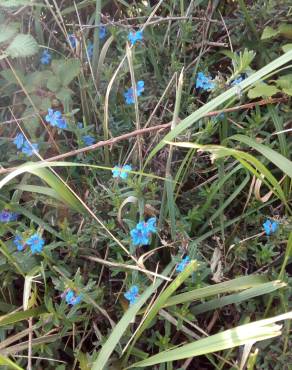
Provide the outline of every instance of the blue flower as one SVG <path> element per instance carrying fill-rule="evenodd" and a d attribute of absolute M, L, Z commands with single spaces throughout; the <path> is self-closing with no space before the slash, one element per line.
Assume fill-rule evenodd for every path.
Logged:
<path fill-rule="evenodd" d="M 32 156 L 36 150 L 37 153 L 39 151 L 38 144 L 31 144 L 27 141 L 25 141 L 23 145 L 22 150 L 21 149 L 22 153 L 23 153 L 28 156 Z"/>
<path fill-rule="evenodd" d="M 68 35 L 68 39 L 70 44 L 73 49 L 77 48 L 76 47 L 76 39 L 77 39 L 75 35 L 71 33 L 69 34 Z"/>
<path fill-rule="evenodd" d="M 243 81 L 244 78 L 241 76 L 239 76 L 239 77 L 231 82 L 231 85 L 234 86 L 238 84 Z"/>
<path fill-rule="evenodd" d="M 18 235 L 17 234 L 13 240 L 13 242 L 16 246 L 18 250 L 18 251 L 22 251 L 25 247 L 25 242 L 22 237 L 21 237 Z"/>
<path fill-rule="evenodd" d="M 39 253 L 42 251 L 45 241 L 36 233 L 35 232 L 27 241 L 26 239 L 26 244 L 29 245 L 31 250 L 33 254 L 38 253 Z"/>
<path fill-rule="evenodd" d="M 138 286 L 134 285 L 123 295 L 129 301 L 130 305 L 135 304 L 139 296 L 138 294 L 139 290 Z"/>
<path fill-rule="evenodd" d="M 11 222 L 12 221 L 16 221 L 16 220 L 18 216 L 17 214 L 4 209 L 4 210 L 0 212 L 0 222 L 5 223 Z"/>
<path fill-rule="evenodd" d="M 48 111 L 48 113 L 45 118 L 46 122 L 50 123 L 52 127 L 57 127 L 61 129 L 65 129 L 67 128 L 67 124 L 66 120 L 62 117 L 62 113 L 59 111 L 54 111 L 53 109 L 49 108 Z"/>
<path fill-rule="evenodd" d="M 82 139 L 85 145 L 88 146 L 93 145 L 95 142 L 95 138 L 89 135 L 85 135 L 87 136 L 83 136 Z"/>
<path fill-rule="evenodd" d="M 264 222 L 263 227 L 265 231 L 268 236 L 276 232 L 279 226 L 278 222 L 274 221 L 272 221 L 268 219 Z"/>
<path fill-rule="evenodd" d="M 181 272 L 184 271 L 185 267 L 189 264 L 190 260 L 191 259 L 187 256 L 184 258 L 183 258 L 181 262 L 177 265 L 176 270 L 177 272 Z"/>
<path fill-rule="evenodd" d="M 137 96 L 140 96 L 141 94 L 144 90 L 144 82 L 143 80 L 139 80 L 137 83 L 136 88 L 137 86 Z"/>
<path fill-rule="evenodd" d="M 150 243 L 149 234 L 146 232 L 136 227 L 136 228 L 131 230 L 130 233 L 132 239 L 132 243 L 134 246 L 143 245 L 149 245 Z"/>
<path fill-rule="evenodd" d="M 78 122 L 77 125 L 78 128 L 81 129 L 83 128 L 83 123 L 82 122 Z"/>
<path fill-rule="evenodd" d="M 99 29 L 99 39 L 101 40 L 105 38 L 106 34 L 106 27 L 101 25 Z"/>
<path fill-rule="evenodd" d="M 17 149 L 21 149 L 22 153 L 23 153 L 28 156 L 31 156 L 36 150 L 38 153 L 38 144 L 31 144 L 27 141 L 22 133 L 20 133 L 14 138 L 13 143 L 16 145 Z"/>
<path fill-rule="evenodd" d="M 196 88 L 203 88 L 201 89 L 208 91 L 206 90 L 211 90 L 215 87 L 215 83 L 211 81 L 213 80 L 206 76 L 205 76 L 203 72 L 199 72 L 197 76 L 196 84 Z"/>
<path fill-rule="evenodd" d="M 152 233 L 156 233 L 157 231 L 156 222 L 156 218 L 153 217 L 148 220 L 147 221 L 147 222 L 143 221 L 139 222 L 134 229 L 131 230 L 130 233 L 132 240 L 132 242 L 134 246 L 143 245 L 149 245 L 150 243 L 150 238 Z"/>
<path fill-rule="evenodd" d="M 23 134 L 22 133 L 18 133 L 15 138 L 14 137 L 13 143 L 16 145 L 17 149 L 21 149 L 25 141 L 25 138 Z"/>
<path fill-rule="evenodd" d="M 143 32 L 142 30 L 140 31 L 134 32 L 130 32 L 128 35 L 128 40 L 130 41 L 131 45 L 136 45 L 134 44 L 138 41 L 143 41 Z"/>
<path fill-rule="evenodd" d="M 88 57 L 91 58 L 92 58 L 93 54 L 93 44 L 90 40 L 87 45 L 87 49 Z"/>
<path fill-rule="evenodd" d="M 116 178 L 120 178 L 124 180 L 128 178 L 129 173 L 125 171 L 132 171 L 132 166 L 130 165 L 124 165 L 123 167 L 115 166 L 112 171 L 113 177 Z"/>
<path fill-rule="evenodd" d="M 72 306 L 80 303 L 82 299 L 82 296 L 80 295 L 76 296 L 73 290 L 69 289 L 65 294 L 65 299 L 67 304 Z"/>
<path fill-rule="evenodd" d="M 156 221 L 158 220 L 154 217 L 151 218 L 146 221 L 148 222 L 143 221 L 138 223 L 136 227 L 141 230 L 145 230 L 145 232 L 149 233 L 153 233 L 157 232 Z"/>
<path fill-rule="evenodd" d="M 51 53 L 47 50 L 44 50 L 41 55 L 40 60 L 41 64 L 47 65 L 50 64 L 52 57 Z"/>
<path fill-rule="evenodd" d="M 134 98 L 133 88 L 129 88 L 124 94 L 124 96 L 126 104 L 134 104 L 135 101 Z M 137 96 L 141 96 L 141 95 L 144 90 L 144 82 L 143 80 L 139 80 L 136 85 L 136 92 Z"/>

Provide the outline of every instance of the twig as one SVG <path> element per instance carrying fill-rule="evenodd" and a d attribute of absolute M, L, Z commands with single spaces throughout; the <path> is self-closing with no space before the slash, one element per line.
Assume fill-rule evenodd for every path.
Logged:
<path fill-rule="evenodd" d="M 129 133 L 104 141 L 101 141 L 93 145 L 78 149 L 65 153 L 49 158 L 43 160 L 49 162 L 55 161 L 76 155 L 82 153 L 95 150 L 98 148 L 106 146 L 111 146 L 116 143 L 136 136 L 148 133 L 154 131 L 163 130 L 167 129 L 171 127 L 171 122 L 164 124 L 133 131 Z M 207 117 L 217 116 L 221 113 L 225 113 L 232 112 L 245 109 L 251 109 L 256 106 L 260 106 L 269 104 L 273 104 L 287 101 L 288 98 L 283 97 L 281 98 L 274 98 L 266 99 L 230 108 L 210 112 L 205 115 Z M 13 168 L 0 169 L 0 174 L 11 172 L 18 167 L 11 167 Z"/>

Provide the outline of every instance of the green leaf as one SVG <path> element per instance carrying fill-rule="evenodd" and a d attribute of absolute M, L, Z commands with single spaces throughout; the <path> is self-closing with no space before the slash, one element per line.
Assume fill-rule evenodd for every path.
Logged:
<path fill-rule="evenodd" d="M 287 52 L 291 50 L 292 50 L 292 43 L 290 43 L 282 46 L 282 50 L 285 52 Z"/>
<path fill-rule="evenodd" d="M 6 50 L 5 51 L 7 55 L 13 58 L 22 57 L 28 57 L 33 55 L 37 53 L 38 51 L 38 45 L 35 39 L 34 39 L 32 35 L 28 34 L 18 34 L 13 40 Z"/>
<path fill-rule="evenodd" d="M 17 32 L 17 28 L 10 25 L 0 25 L 0 43 L 7 41 L 13 37 Z"/>
<path fill-rule="evenodd" d="M 29 319 L 31 317 L 38 317 L 42 314 L 47 312 L 46 308 L 44 306 L 41 306 L 34 308 L 23 311 L 17 312 L 13 312 L 3 316 L 0 316 L 0 327 L 5 326 L 16 323 L 17 322 Z"/>
<path fill-rule="evenodd" d="M 66 87 L 71 83 L 73 79 L 79 75 L 81 67 L 81 64 L 79 59 L 68 59 L 61 64 L 58 71 L 58 77 L 60 80 L 61 84 L 65 87 Z"/>
<path fill-rule="evenodd" d="M 271 96 L 281 91 L 274 86 L 268 85 L 264 83 L 258 83 L 255 87 L 249 90 L 248 95 L 249 98 L 254 99 L 260 97 L 266 98 Z"/>
<path fill-rule="evenodd" d="M 286 74 L 288 75 L 281 76 L 276 82 L 277 86 L 281 88 L 284 93 L 291 96 L 292 94 L 292 74 Z"/>
<path fill-rule="evenodd" d="M 274 29 L 269 26 L 266 26 L 264 30 L 261 37 L 262 40 L 268 39 L 273 37 L 279 34 L 279 31 Z"/>
<path fill-rule="evenodd" d="M 17 370 L 24 370 L 23 368 L 19 366 L 15 363 L 13 362 L 8 358 L 1 355 L 0 356 L 0 363 L 1 367 L 2 365 L 8 368 L 9 369 L 14 370 L 12 369 Z"/>
<path fill-rule="evenodd" d="M 60 100 L 61 100 L 64 105 L 66 105 L 66 103 L 71 101 L 71 97 L 73 93 L 73 91 L 71 89 L 63 87 L 56 93 L 56 97 Z"/>
<path fill-rule="evenodd" d="M 291 50 L 268 64 L 247 78 L 238 85 L 231 88 L 216 97 L 184 119 L 172 130 L 166 135 L 160 141 L 150 153 L 144 165 L 145 167 L 148 163 L 156 154 L 160 150 L 169 142 L 176 138 L 179 135 L 208 113 L 234 98 L 238 93 L 238 86 L 242 89 L 248 88 L 248 87 L 262 79 L 266 76 L 269 75 L 282 66 L 292 60 L 292 50 Z"/>
<path fill-rule="evenodd" d="M 281 36 L 284 36 L 285 38 L 292 39 L 292 25 L 290 24 L 289 24 L 284 23 L 280 25 L 278 30 Z"/>
<path fill-rule="evenodd" d="M 192 290 L 185 293 L 170 297 L 163 306 L 164 307 L 190 302 L 215 295 L 219 294 L 223 294 L 229 292 L 239 291 L 258 286 L 263 284 L 267 282 L 267 277 L 260 275 L 251 275 L 237 278 L 226 282 L 215 284 L 202 288 Z"/>
<path fill-rule="evenodd" d="M 292 162 L 281 154 L 265 145 L 259 143 L 247 136 L 238 134 L 233 136 L 229 137 L 229 140 L 236 140 L 246 144 L 247 145 L 256 150 L 268 159 L 276 166 L 280 169 L 291 178 L 292 178 Z"/>
<path fill-rule="evenodd" d="M 214 299 L 196 306 L 192 310 L 192 314 L 196 315 L 219 308 L 223 307 L 227 305 L 238 303 L 266 294 L 268 294 L 287 285 L 279 280 L 274 281 L 265 283 L 238 293 Z"/>
<path fill-rule="evenodd" d="M 32 0 L 1 0 L 1 6 L 4 7 L 10 8 L 11 7 L 20 7 L 29 5 L 33 5 L 32 2 Z"/>
<path fill-rule="evenodd" d="M 292 318 L 292 312 L 287 313 L 271 318 L 239 326 L 196 341 L 171 350 L 161 352 L 144 360 L 135 363 L 127 368 L 128 369 L 138 367 L 144 367 L 151 366 L 162 363 L 175 361 L 198 356 L 231 348 L 246 344 L 247 343 L 252 343 L 271 338 L 281 335 L 281 326 L 274 323 L 276 322 Z"/>
<path fill-rule="evenodd" d="M 48 79 L 47 83 L 47 87 L 50 91 L 55 92 L 59 90 L 61 86 L 60 80 L 56 76 L 52 76 Z"/>

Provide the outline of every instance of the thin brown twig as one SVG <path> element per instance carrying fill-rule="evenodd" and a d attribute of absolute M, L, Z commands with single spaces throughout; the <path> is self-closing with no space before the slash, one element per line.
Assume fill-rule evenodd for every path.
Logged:
<path fill-rule="evenodd" d="M 55 161 L 73 156 L 79 154 L 95 150 L 101 147 L 107 146 L 111 146 L 116 143 L 139 135 L 146 134 L 153 131 L 163 130 L 167 129 L 171 127 L 171 122 L 165 124 L 154 126 L 137 130 L 131 132 L 108 140 L 102 141 L 92 145 L 55 156 L 43 160 L 49 162 Z M 230 108 L 210 112 L 205 115 L 207 117 L 217 116 L 221 113 L 225 113 L 232 112 L 245 109 L 251 109 L 256 106 L 260 106 L 268 104 L 273 104 L 286 101 L 287 100 L 286 96 L 281 98 L 274 98 L 266 99 Z M 0 169 L 0 174 L 11 172 L 17 168 L 15 166 L 14 168 Z"/>

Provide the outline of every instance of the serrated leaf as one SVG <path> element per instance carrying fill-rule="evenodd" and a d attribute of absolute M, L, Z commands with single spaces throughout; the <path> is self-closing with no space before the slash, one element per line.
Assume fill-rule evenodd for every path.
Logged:
<path fill-rule="evenodd" d="M 14 27 L 10 25 L 1 25 L 0 28 L 0 43 L 6 42 L 7 41 L 13 37 L 17 32 L 17 28 Z"/>
<path fill-rule="evenodd" d="M 13 40 L 6 50 L 7 51 L 5 51 L 7 55 L 13 58 L 22 57 L 28 57 L 33 55 L 37 53 L 38 51 L 38 45 L 36 41 L 31 34 L 18 34 Z"/>
<path fill-rule="evenodd" d="M 1 6 L 4 7 L 10 8 L 30 5 L 33 5 L 33 1 L 31 0 L 1 0 Z"/>
<path fill-rule="evenodd" d="M 267 26 L 264 30 L 261 37 L 262 40 L 269 39 L 276 36 L 277 34 L 278 36 L 279 31 L 272 28 L 273 27 Z"/>
<path fill-rule="evenodd" d="M 292 43 L 288 43 L 290 44 L 287 44 L 283 46 L 282 45 L 282 50 L 285 52 L 287 52 L 291 50 L 292 50 Z"/>
<path fill-rule="evenodd" d="M 57 92 L 56 97 L 60 100 L 61 100 L 63 104 L 64 104 L 70 101 L 72 96 L 73 92 L 71 89 L 67 88 L 62 88 Z"/>
<path fill-rule="evenodd" d="M 283 88 L 282 91 L 286 94 L 290 96 L 292 96 L 292 87 L 288 88 Z"/>
<path fill-rule="evenodd" d="M 266 83 L 258 83 L 254 88 L 250 89 L 248 93 L 248 97 L 252 99 L 256 98 L 261 97 L 265 98 L 270 97 L 275 94 L 281 91 L 274 86 L 265 84 Z"/>
<path fill-rule="evenodd" d="M 52 76 L 48 79 L 47 83 L 47 87 L 50 91 L 55 92 L 59 90 L 61 86 L 59 79 L 55 76 Z"/>
<path fill-rule="evenodd" d="M 0 74 L 6 81 L 12 84 L 14 84 L 18 85 L 19 83 L 16 77 L 17 76 L 20 81 L 24 81 L 25 80 L 25 76 L 24 75 L 20 70 L 16 69 L 15 68 L 14 72 L 10 69 L 4 69 Z"/>
<path fill-rule="evenodd" d="M 280 25 L 278 31 L 280 35 L 285 37 L 289 39 L 292 39 L 292 25 L 290 24 L 289 24 L 284 23 Z"/>
<path fill-rule="evenodd" d="M 280 77 L 276 82 L 277 86 L 283 89 L 286 88 L 291 88 L 292 86 L 292 74 L 287 74 L 285 75 Z"/>
<path fill-rule="evenodd" d="M 81 64 L 79 59 L 69 59 L 64 62 L 60 67 L 58 72 L 58 76 L 61 82 L 64 87 L 67 87 L 73 79 L 79 75 L 80 71 Z"/>

